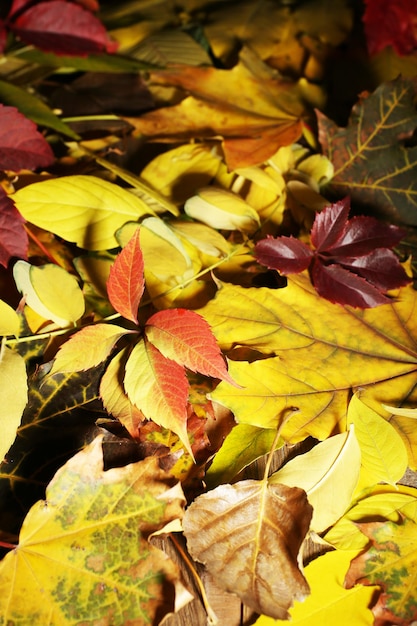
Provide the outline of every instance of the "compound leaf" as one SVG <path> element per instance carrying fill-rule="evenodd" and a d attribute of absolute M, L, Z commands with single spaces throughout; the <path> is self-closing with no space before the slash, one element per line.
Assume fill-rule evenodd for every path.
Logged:
<path fill-rule="evenodd" d="M 114 263 L 110 270 L 110 275 L 107 284 L 107 289 L 110 302 L 117 312 L 127 319 L 137 324 L 138 322 L 137 314 L 139 305 L 144 289 L 144 265 L 143 256 L 140 248 L 139 233 L 139 228 L 127 244 L 116 258 Z"/>

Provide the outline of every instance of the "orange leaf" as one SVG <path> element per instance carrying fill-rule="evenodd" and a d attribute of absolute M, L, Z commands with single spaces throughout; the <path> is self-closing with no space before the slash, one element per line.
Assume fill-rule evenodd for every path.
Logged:
<path fill-rule="evenodd" d="M 228 373 L 226 365 L 210 327 L 203 317 L 193 311 L 179 308 L 160 311 L 149 318 L 145 327 L 145 332 L 148 340 L 166 357 L 187 368 L 192 371 L 223 380 L 227 381 L 231 384 L 235 384 L 233 380 Z"/>
<path fill-rule="evenodd" d="M 134 347 L 127 361 L 124 383 L 126 391 L 131 401 L 142 411 L 146 418 L 153 420 L 155 423 L 176 433 L 189 453 L 192 454 L 186 426 L 187 420 L 187 405 L 189 386 L 183 367 L 162 355 L 160 351 L 146 340 L 141 340 Z"/>
<path fill-rule="evenodd" d="M 107 289 L 110 302 L 116 311 L 129 320 L 138 323 L 137 313 L 139 305 L 144 289 L 144 267 L 143 256 L 140 248 L 139 233 L 139 227 L 128 243 L 116 258 L 114 263 L 110 270 L 110 275 L 107 284 Z"/>

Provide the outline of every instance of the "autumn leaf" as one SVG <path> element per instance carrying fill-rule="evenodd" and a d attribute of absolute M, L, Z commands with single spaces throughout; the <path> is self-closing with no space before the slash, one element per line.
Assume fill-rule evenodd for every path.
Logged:
<path fill-rule="evenodd" d="M 101 435 L 93 443 L 71 459 L 57 472 L 46 491 L 46 501 L 38 501 L 26 516 L 17 547 L 6 555 L 0 565 L 0 612 L 9 622 L 69 625 L 74 623 L 74 619 L 105 626 L 142 625 L 154 622 L 157 615 L 161 616 L 174 610 L 175 589 L 180 580 L 177 568 L 163 553 L 148 542 L 150 534 L 161 529 L 170 521 L 181 518 L 184 498 L 180 487 L 170 475 L 159 468 L 157 459 L 151 458 L 119 468 L 103 471 Z"/>
<path fill-rule="evenodd" d="M 28 396 L 27 391 L 27 377 L 24 359 L 18 354 L 2 344 L 0 350 L 0 378 L 2 382 L 0 393 L 0 429 L 1 435 L 0 458 L 1 462 L 15 439 L 17 430 L 21 420 L 23 411 L 26 405 Z"/>
<path fill-rule="evenodd" d="M 110 275 L 107 284 L 107 289 L 110 302 L 117 312 L 127 319 L 138 325 L 137 313 L 139 305 L 144 289 L 144 264 L 139 239 L 139 228 L 129 242 L 116 258 L 114 263 L 110 270 Z"/>
<path fill-rule="evenodd" d="M 259 262 L 271 269 L 276 269 L 285 275 L 296 273 L 309 269 L 311 279 L 319 294 L 332 302 L 364 308 L 368 308 L 388 303 L 389 299 L 384 292 L 406 285 L 410 280 L 395 254 L 387 248 L 395 246 L 405 236 L 405 231 L 393 225 L 383 223 L 371 217 L 359 216 L 348 220 L 350 201 L 348 197 L 327 207 L 316 215 L 311 232 L 311 241 L 315 249 L 311 249 L 301 241 L 292 237 L 269 237 L 258 242 L 255 247 L 255 256 Z"/>
<path fill-rule="evenodd" d="M 0 300 L 0 336 L 14 335 L 18 337 L 20 330 L 20 320 L 18 315 L 14 309 L 8 304 L 2 300 Z"/>
<path fill-rule="evenodd" d="M 126 392 L 130 399 L 143 413 L 145 417 L 164 427 L 176 433 L 189 453 L 192 454 L 187 432 L 187 404 L 189 385 L 183 368 L 174 361 L 165 357 L 149 341 L 141 340 L 134 347 L 127 361 L 124 382 Z"/>
<path fill-rule="evenodd" d="M 230 384 L 234 384 L 233 380 L 228 373 L 226 364 L 210 328 L 205 319 L 193 311 L 177 308 L 157 312 L 148 319 L 145 326 L 146 337 L 164 356 L 170 359 L 192 371 L 223 380 L 227 380 Z"/>
<path fill-rule="evenodd" d="M 358 583 L 369 585 L 376 584 L 381 586 L 384 591 L 382 598 L 374 610 L 379 623 L 389 623 L 393 622 L 402 626 L 409 626 L 417 617 L 416 583 L 417 575 L 417 530 L 416 523 L 407 518 L 400 523 L 395 523 L 390 521 L 365 523 L 359 524 L 359 529 L 371 540 L 371 547 L 354 559 L 346 577 L 346 584 L 348 588 Z"/>
<path fill-rule="evenodd" d="M 307 275 L 289 277 L 287 288 L 282 289 L 248 288 L 224 284 L 212 301 L 198 311 L 208 322 L 222 349 L 229 351 L 235 346 L 242 346 L 261 352 L 268 357 L 250 362 L 229 360 L 229 374 L 243 389 L 235 389 L 224 381 L 211 394 L 211 398 L 230 409 L 238 422 L 265 428 L 276 428 L 284 412 L 293 407 L 298 409 L 283 427 L 282 436 L 293 443 L 311 435 L 322 440 L 337 430 L 345 431 L 347 406 L 352 389 L 362 388 L 364 401 L 398 404 L 403 400 L 412 405 L 414 400 L 417 359 L 415 344 L 416 329 L 415 325 L 416 293 L 411 286 L 403 288 L 392 303 L 375 309 L 359 310 L 334 305 L 319 297 L 313 289 Z M 394 420 L 394 424 L 408 447 L 410 466 L 417 467 L 414 451 L 415 423 L 411 420 L 411 427 Z M 388 398 L 397 398 L 394 403 Z"/>
<path fill-rule="evenodd" d="M 312 511 L 303 490 L 278 484 L 269 485 L 267 479 L 261 481 L 249 480 L 241 481 L 233 485 L 226 484 L 196 498 L 186 511 L 183 522 L 183 526 L 189 552 L 194 559 L 204 563 L 211 574 L 222 588 L 237 594 L 243 602 L 258 612 L 275 618 L 287 619 L 288 611 L 294 600 L 304 600 L 309 592 L 309 587 L 297 564 L 301 545 L 308 530 Z"/>
<path fill-rule="evenodd" d="M 365 29 L 367 44 L 370 55 L 374 55 L 388 46 L 392 46 L 398 55 L 409 55 L 417 49 L 417 14 L 416 7 L 412 0 L 401 0 L 400 2 L 393 0 L 365 0 L 365 11 L 362 17 Z"/>
<path fill-rule="evenodd" d="M 27 259 L 28 249 L 28 237 L 23 225 L 24 220 L 17 210 L 12 199 L 8 196 L 0 186 L 0 264 L 6 267 L 13 256 L 23 259 Z"/>
<path fill-rule="evenodd" d="M 37 129 L 35 124 L 19 112 L 15 107 L 0 105 L 0 169 L 19 172 L 23 169 L 34 169 L 51 165 L 54 161 L 54 155 L 49 144 Z"/>
<path fill-rule="evenodd" d="M 103 25 L 90 11 L 65 0 L 49 0 L 40 2 L 32 6 L 27 2 L 22 6 L 14 4 L 11 10 L 6 24 L 13 33 L 25 42 L 34 45 L 47 52 L 51 51 L 57 54 L 67 54 L 84 55 L 100 52 L 115 52 L 118 46 L 116 42 L 110 40 Z"/>
<path fill-rule="evenodd" d="M 336 194 L 338 197 L 349 194 L 356 205 L 372 207 L 372 213 L 397 222 L 413 225 L 417 225 L 416 201 L 417 189 L 415 184 L 417 167 L 417 147 L 407 144 L 406 139 L 411 137 L 417 126 L 417 114 L 415 106 L 415 86 L 414 81 L 400 78 L 391 82 L 380 85 L 373 94 L 363 96 L 353 108 L 347 127 L 340 128 L 322 113 L 317 112 L 319 128 L 319 138 L 324 154 L 331 160 L 335 169 L 334 176 L 325 189 L 325 193 Z"/>
<path fill-rule="evenodd" d="M 168 137 L 172 139 L 192 137 L 222 136 L 227 165 L 232 169 L 264 162 L 277 151 L 279 147 L 293 143 L 302 135 L 302 119 L 306 114 L 302 91 L 297 83 L 277 77 L 271 69 L 260 61 L 252 51 L 243 50 L 238 64 L 231 71 L 207 67 L 178 66 L 152 73 L 150 77 L 153 83 L 180 87 L 190 94 L 180 104 L 148 113 L 138 118 L 127 118 L 140 134 L 154 138 Z"/>

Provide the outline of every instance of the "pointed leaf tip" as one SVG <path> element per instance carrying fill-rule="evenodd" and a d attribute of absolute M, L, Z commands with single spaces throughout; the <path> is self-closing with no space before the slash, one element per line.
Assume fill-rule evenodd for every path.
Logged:
<path fill-rule="evenodd" d="M 144 288 L 144 262 L 142 252 L 140 246 L 140 231 L 139 227 L 128 243 L 119 254 L 110 270 L 110 275 L 107 284 L 107 289 L 110 302 L 116 311 L 126 318 L 138 325 L 138 319 L 137 315 L 139 304 L 143 294 Z"/>

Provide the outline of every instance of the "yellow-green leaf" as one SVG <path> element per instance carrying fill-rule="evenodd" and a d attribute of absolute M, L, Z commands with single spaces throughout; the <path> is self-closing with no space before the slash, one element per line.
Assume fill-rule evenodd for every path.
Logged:
<path fill-rule="evenodd" d="M 297 456 L 286 464 L 269 478 L 269 482 L 273 484 L 279 483 L 303 488 L 306 492 L 310 503 L 313 507 L 313 515 L 311 523 L 311 529 L 319 533 L 335 523 L 343 514 L 349 505 L 359 477 L 361 457 L 361 453 L 353 428 L 348 432 L 339 434 L 320 443 L 307 453 Z"/>
<path fill-rule="evenodd" d="M 1 382 L 0 391 L 0 463 L 12 444 L 16 436 L 16 432 L 20 422 L 22 414 L 27 402 L 28 393 L 26 368 L 24 360 L 19 354 L 2 345 L 0 351 L 0 378 Z"/>
<path fill-rule="evenodd" d="M 128 221 L 137 219 L 149 213 L 147 204 L 124 188 L 94 176 L 75 175 L 59 178 L 46 180 L 29 185 L 16 192 L 12 197 L 19 211 L 26 220 L 86 249 L 93 250 L 105 250 L 117 247 L 118 243 L 114 235 L 115 231 Z"/>
<path fill-rule="evenodd" d="M 0 300 L 0 336 L 11 335 L 19 336 L 20 323 L 19 317 L 15 310 L 8 304 L 2 300 Z"/>
<path fill-rule="evenodd" d="M 184 498 L 179 484 L 166 472 L 160 469 L 156 458 L 150 457 L 137 463 L 104 471 L 100 435 L 92 444 L 68 461 L 57 473 L 47 488 L 45 501 L 39 501 L 30 510 L 23 525 L 18 546 L 6 555 L 0 565 L 0 613 L 7 624 L 72 626 L 76 623 L 97 624 L 104 626 L 138 626 L 155 623 L 156 618 L 174 610 L 175 588 L 180 578 L 176 566 L 147 541 L 150 534 L 161 529 L 171 521 L 182 517 Z"/>
<path fill-rule="evenodd" d="M 360 487 L 363 488 L 380 482 L 384 482 L 394 485 L 401 479 L 407 469 L 408 461 L 407 450 L 399 434 L 391 424 L 361 401 L 356 393 L 350 401 L 348 412 L 348 421 L 355 425 L 355 432 L 358 439 L 362 455 L 362 463 L 360 479 Z"/>
<path fill-rule="evenodd" d="M 59 266 L 52 264 L 48 264 L 41 266 L 34 266 L 20 259 L 14 266 L 13 273 L 17 287 L 26 299 L 26 304 L 45 319 L 54 321 L 58 326 L 65 327 L 81 318 L 85 309 L 84 297 L 75 277 Z"/>
<path fill-rule="evenodd" d="M 274 620 L 263 615 L 255 622 L 255 626 L 283 626 L 287 624 L 303 626 L 322 626 L 326 625 L 349 626 L 373 626 L 374 618 L 371 608 L 378 587 L 358 585 L 349 590 L 344 587 L 344 577 L 351 560 L 358 555 L 357 551 L 346 552 L 336 551 L 321 556 L 305 567 L 305 575 L 311 589 L 311 594 L 303 603 L 297 602 L 290 611 L 291 621 Z"/>
<path fill-rule="evenodd" d="M 258 213 L 238 195 L 226 190 L 213 187 L 209 187 L 198 190 L 197 195 L 193 196 L 187 200 L 184 206 L 184 210 L 187 215 L 212 227 L 221 230 L 238 230 L 244 232 L 253 232 L 259 227 L 260 221 Z"/>

